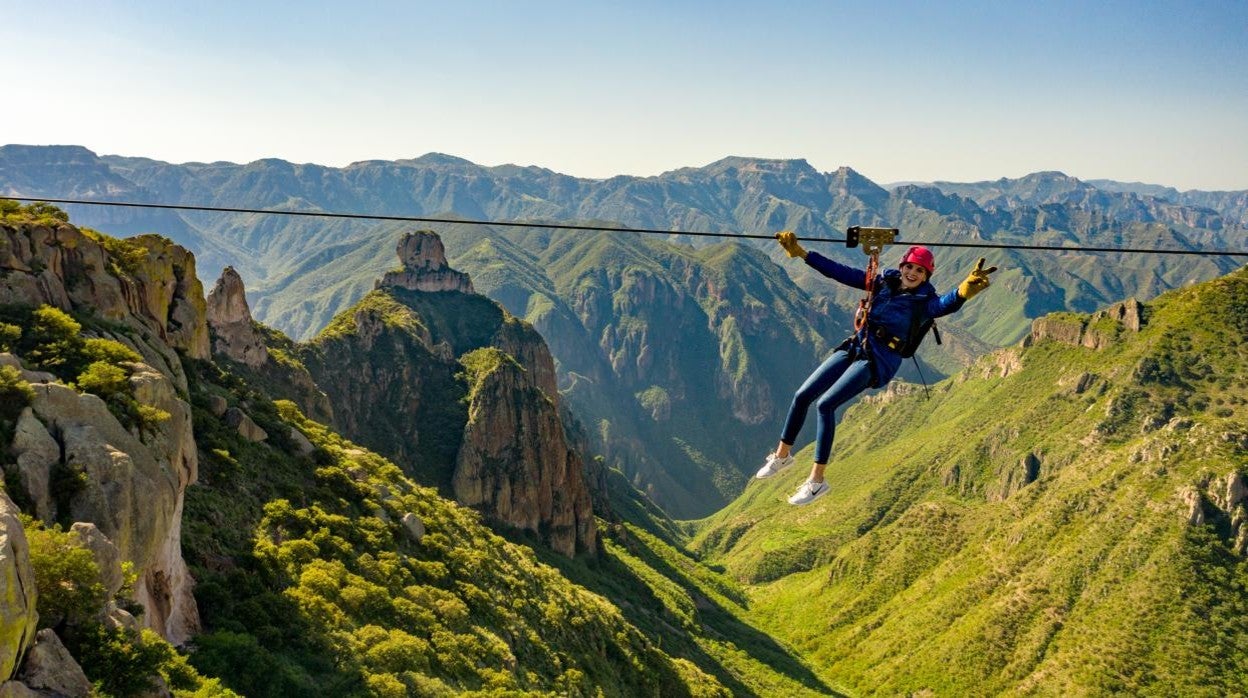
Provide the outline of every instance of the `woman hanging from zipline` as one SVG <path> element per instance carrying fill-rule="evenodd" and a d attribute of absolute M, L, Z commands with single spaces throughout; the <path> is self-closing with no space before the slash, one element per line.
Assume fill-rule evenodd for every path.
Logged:
<path fill-rule="evenodd" d="M 787 501 L 795 506 L 812 502 L 830 490 L 823 476 L 833 445 L 837 409 L 869 387 L 883 387 L 894 377 L 904 356 L 910 356 L 933 319 L 959 311 L 965 302 L 990 285 L 989 276 L 997 267 L 984 268 L 983 257 L 958 288 L 939 296 L 929 280 L 935 271 L 933 255 L 926 247 L 910 246 L 897 268 L 869 278 L 868 273 L 805 250 L 792 232 L 784 231 L 776 236 L 790 258 L 800 257 L 816 271 L 843 284 L 868 291 L 855 322 L 856 332 L 811 374 L 795 394 L 777 447 L 756 475 L 758 479 L 768 478 L 794 463 L 790 452 L 812 403 L 818 410 L 815 453 L 810 475 Z"/>

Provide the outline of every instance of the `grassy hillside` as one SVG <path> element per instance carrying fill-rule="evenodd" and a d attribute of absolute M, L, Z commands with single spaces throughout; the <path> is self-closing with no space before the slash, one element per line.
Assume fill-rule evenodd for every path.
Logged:
<path fill-rule="evenodd" d="M 845 416 L 828 474 L 833 493 L 806 508 L 789 508 L 782 499 L 804 478 L 811 452 L 801 453 L 797 467 L 772 481 L 754 484 L 731 506 L 699 524 L 693 548 L 747 586 L 755 618 L 770 632 L 791 643 L 855 693 L 893 695 L 930 690 L 939 695 L 988 695 L 1001 693 L 1225 695 L 1243 693 L 1248 672 L 1248 607 L 1242 479 L 1248 463 L 1248 269 L 1162 297 L 1146 307 L 1146 323 L 1137 335 L 1110 319 L 1070 314 L 1050 320 L 1112 338 L 1099 350 L 1047 340 L 986 356 L 962 376 L 937 387 L 930 401 L 896 390 L 853 407 Z"/>
<path fill-rule="evenodd" d="M 247 695 L 687 695 L 829 695 L 833 690 L 792 653 L 743 621 L 744 595 L 734 584 L 643 530 L 623 523 L 606 532 L 604 554 L 598 559 L 566 560 L 523 538 L 507 542 L 481 524 L 477 515 L 410 481 L 395 465 L 300 415 L 292 403 L 274 402 L 206 362 L 194 365 L 195 428 L 201 451 L 200 484 L 188 490 L 184 526 L 184 551 L 198 582 L 196 592 L 207 633 L 197 638 L 191 661 L 202 672 Z M 249 443 L 222 425 L 208 411 L 213 395 L 248 407 L 258 423 L 272 436 L 266 444 Z M 308 436 L 314 449 L 298 456 L 291 428 Z"/>

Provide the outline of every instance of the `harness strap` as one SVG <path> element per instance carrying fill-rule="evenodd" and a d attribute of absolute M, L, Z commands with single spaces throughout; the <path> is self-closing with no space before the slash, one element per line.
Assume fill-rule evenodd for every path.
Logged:
<path fill-rule="evenodd" d="M 908 340 L 904 338 L 893 336 L 885 330 L 882 326 L 876 325 L 869 325 L 868 334 L 882 341 L 891 350 L 900 352 L 906 344 Z"/>

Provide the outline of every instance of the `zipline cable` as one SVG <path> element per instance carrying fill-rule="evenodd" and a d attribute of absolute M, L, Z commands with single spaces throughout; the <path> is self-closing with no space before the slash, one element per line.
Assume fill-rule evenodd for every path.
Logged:
<path fill-rule="evenodd" d="M 158 209 L 225 213 L 276 215 L 344 219 L 473 225 L 543 229 L 615 232 L 742 239 L 775 240 L 775 234 L 723 233 L 696 231 L 618 227 L 578 224 L 507 221 L 313 211 L 299 211 L 193 205 L 94 200 L 0 196 L 0 200 L 62 204 Z M 1248 251 L 1222 250 L 1188 250 L 1086 246 L 1056 246 L 979 242 L 935 242 L 904 240 L 906 244 L 940 247 L 1073 252 L 1248 257 Z M 846 244 L 846 239 L 812 237 L 801 237 L 802 241 Z"/>

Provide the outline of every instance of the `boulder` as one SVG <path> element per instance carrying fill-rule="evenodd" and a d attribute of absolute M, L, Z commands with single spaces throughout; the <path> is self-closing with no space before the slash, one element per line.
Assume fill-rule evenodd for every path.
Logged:
<path fill-rule="evenodd" d="M 10 677 L 21 658 L 35 640 L 38 617 L 36 609 L 37 593 L 34 576 L 29 557 L 29 549 L 24 531 L 17 517 L 18 510 L 6 493 L 0 490 L 0 678 Z"/>
<path fill-rule="evenodd" d="M 60 460 L 60 447 L 31 409 L 27 406 L 17 420 L 14 439 L 11 449 L 16 461 L 17 480 L 34 508 L 33 515 L 46 522 L 51 522 L 56 518 L 50 488 L 52 467 Z"/>
<path fill-rule="evenodd" d="M 38 632 L 36 643 L 27 657 L 18 677 L 28 687 L 41 694 L 69 698 L 85 698 L 91 694 L 91 684 L 80 666 L 69 653 L 57 635 L 50 629 L 45 629 Z"/>
<path fill-rule="evenodd" d="M 292 426 L 289 430 L 289 437 L 295 447 L 296 455 L 309 456 L 315 451 L 315 447 L 309 439 L 299 430 Z"/>
<path fill-rule="evenodd" d="M 44 698 L 40 694 L 35 692 L 23 683 L 16 681 L 6 681 L 0 684 L 0 698 Z"/>
<path fill-rule="evenodd" d="M 267 433 L 259 426 L 242 410 L 236 407 L 230 407 L 222 417 L 223 422 L 231 428 L 236 430 L 243 438 L 253 442 L 264 442 L 268 437 Z"/>
<path fill-rule="evenodd" d="M 413 542 L 420 543 L 426 533 L 426 529 L 424 523 L 416 514 L 410 512 L 405 514 L 402 519 L 402 523 Z"/>
<path fill-rule="evenodd" d="M 222 417 L 229 408 L 229 404 L 225 397 L 218 395 L 212 395 L 208 398 L 209 410 L 215 417 Z"/>

